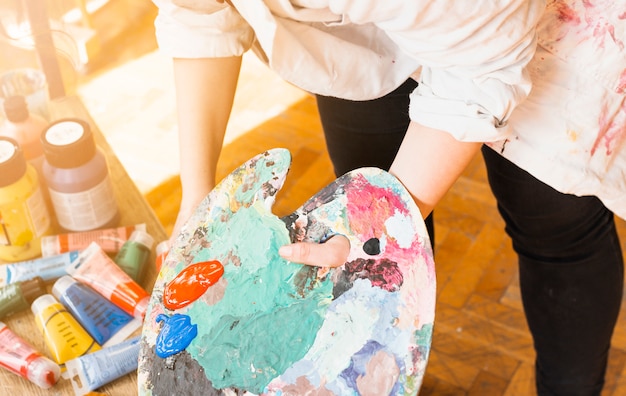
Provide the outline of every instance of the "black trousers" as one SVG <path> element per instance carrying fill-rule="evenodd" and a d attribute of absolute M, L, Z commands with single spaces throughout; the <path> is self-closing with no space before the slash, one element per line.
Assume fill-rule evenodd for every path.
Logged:
<path fill-rule="evenodd" d="M 623 269 L 622 254 L 612 214 L 596 197 L 578 197 L 557 192 L 487 147 L 483 147 L 483 155 L 488 171 L 489 181 L 519 260 L 520 285 L 525 313 L 537 353 L 536 364 L 537 391 L 539 395 L 598 395 L 603 387 L 610 341 L 619 311 L 623 288 Z M 338 176 L 357 167 L 373 166 L 388 170 L 400 146 L 409 121 L 408 113 L 409 93 L 418 85 L 410 79 L 395 91 L 377 100 L 357 102 L 328 97 L 316 96 L 329 153 Z M 426 223 L 433 242 L 434 238 L 433 220 L 431 216 Z"/>
<path fill-rule="evenodd" d="M 327 148 L 334 167 L 335 176 L 340 176 L 352 170 L 362 167 L 377 167 L 384 170 L 389 170 L 401 144 L 410 120 L 408 113 L 409 94 L 418 86 L 414 80 L 410 79 L 401 86 L 389 94 L 381 98 L 367 101 L 352 101 L 317 95 L 316 99 L 325 136 Z M 434 223 L 432 213 L 425 220 L 432 246 L 434 247 Z"/>

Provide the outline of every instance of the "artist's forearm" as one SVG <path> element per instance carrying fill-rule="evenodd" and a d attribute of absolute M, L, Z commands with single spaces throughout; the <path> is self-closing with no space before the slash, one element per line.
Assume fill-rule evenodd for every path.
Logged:
<path fill-rule="evenodd" d="M 241 62 L 240 56 L 231 58 L 197 59 L 174 59 L 174 69 L 177 104 L 181 168 L 180 173 L 183 190 L 183 205 L 196 205 L 215 185 L 216 169 L 235 93 Z"/>
<path fill-rule="evenodd" d="M 480 148 L 481 143 L 469 142 L 460 142 L 447 133 L 411 122 L 404 140 L 396 157 L 389 171 L 400 180 L 412 195 L 424 218 L 429 214 L 460 175 Z"/>

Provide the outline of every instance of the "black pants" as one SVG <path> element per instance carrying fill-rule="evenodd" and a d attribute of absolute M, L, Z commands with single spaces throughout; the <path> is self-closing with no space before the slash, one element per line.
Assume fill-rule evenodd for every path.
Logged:
<path fill-rule="evenodd" d="M 418 85 L 414 80 L 410 79 L 393 92 L 379 99 L 355 102 L 331 97 L 317 96 L 317 103 L 325 136 L 327 148 L 337 177 L 357 168 L 371 166 L 385 170 L 389 169 L 400 147 L 410 120 L 408 115 L 409 95 Z M 434 247 L 434 229 L 433 214 L 424 219 L 431 243 Z"/>
<path fill-rule="evenodd" d="M 599 395 L 603 384 L 611 336 L 619 313 L 623 287 L 623 267 L 622 254 L 612 214 L 596 197 L 579 197 L 560 193 L 530 175 L 487 147 L 482 148 L 492 190 L 498 201 L 498 208 L 506 223 L 506 230 L 512 239 L 514 248 L 519 258 L 519 270 L 523 304 L 537 353 L 536 365 L 537 387 L 539 395 Z"/>
<path fill-rule="evenodd" d="M 598 395 L 603 385 L 610 341 L 620 307 L 623 285 L 623 261 L 612 213 L 595 197 L 578 197 L 560 193 L 541 182 L 485 146 L 482 153 L 488 170 L 490 186 L 498 201 L 498 207 L 519 258 L 520 283 L 524 308 L 537 353 L 536 366 L 538 395 Z M 403 139 L 408 123 L 408 95 L 417 85 L 410 80 L 390 94 L 377 100 L 358 102 L 318 96 L 317 101 L 328 148 L 337 176 L 361 166 L 376 166 L 383 169 L 389 168 Z M 426 224 L 433 242 L 434 238 L 432 216 Z"/>

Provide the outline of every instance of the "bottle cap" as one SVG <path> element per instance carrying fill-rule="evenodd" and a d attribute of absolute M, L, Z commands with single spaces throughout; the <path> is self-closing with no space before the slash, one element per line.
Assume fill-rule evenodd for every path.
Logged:
<path fill-rule="evenodd" d="M 0 136 L 0 187 L 8 186 L 18 181 L 26 172 L 27 168 L 27 164 L 22 150 L 16 141 L 10 138 Z"/>
<path fill-rule="evenodd" d="M 155 251 L 156 249 L 156 255 L 158 256 L 169 251 L 170 247 L 170 243 L 169 240 L 165 240 L 160 242 L 156 245 Z"/>
<path fill-rule="evenodd" d="M 71 286 L 77 282 L 75 279 L 68 275 L 64 275 L 57 280 L 54 284 L 52 290 L 52 294 L 59 300 L 63 294 L 64 295 L 67 289 Z"/>
<path fill-rule="evenodd" d="M 92 159 L 96 152 L 96 144 L 89 124 L 84 120 L 73 118 L 67 118 L 53 122 L 42 134 L 41 139 L 45 157 L 49 164 L 54 167 L 67 169 L 77 167 L 86 163 Z"/>
<path fill-rule="evenodd" d="M 37 298 L 32 302 L 31 309 L 34 315 L 37 315 L 43 311 L 44 309 L 53 304 L 57 304 L 58 302 L 54 296 L 50 294 L 43 294 Z"/>
<path fill-rule="evenodd" d="M 6 117 L 10 122 L 21 122 L 26 120 L 29 116 L 29 112 L 27 103 L 24 96 L 20 95 L 14 95 L 16 96 L 11 96 L 5 99 L 3 106 Z"/>
<path fill-rule="evenodd" d="M 144 231 L 138 230 L 134 230 L 131 234 L 128 240 L 131 242 L 135 242 L 140 244 L 148 248 L 148 250 L 151 250 L 154 243 L 154 239 L 151 235 Z"/>
<path fill-rule="evenodd" d="M 29 305 L 32 304 L 35 299 L 42 295 L 47 293 L 46 286 L 44 280 L 40 277 L 35 277 L 32 279 L 20 282 L 20 287 L 23 297 Z"/>

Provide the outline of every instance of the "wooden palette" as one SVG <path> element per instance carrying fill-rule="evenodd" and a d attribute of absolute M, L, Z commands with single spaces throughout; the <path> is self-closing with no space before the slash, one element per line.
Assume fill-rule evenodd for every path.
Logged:
<path fill-rule="evenodd" d="M 256 156 L 231 173 L 205 198 L 182 230 L 163 265 L 154 287 L 144 324 L 139 361 L 139 395 L 146 395 L 377 395 L 409 395 L 418 393 L 429 355 L 435 306 L 435 270 L 430 242 L 420 213 L 406 190 L 393 176 L 377 168 L 361 168 L 339 178 L 315 195 L 291 215 L 280 218 L 272 214 L 271 208 L 288 172 L 292 157 L 286 149 L 273 149 Z M 343 266 L 331 269 L 306 266 L 285 261 L 277 253 L 280 246 L 295 241 L 323 242 L 335 234 L 346 235 L 351 245 L 348 260 Z M 168 309 L 162 295 L 171 296 L 172 284 L 178 282 L 186 275 L 179 296 L 200 290 L 189 305 Z M 198 267 L 210 272 L 190 275 Z M 217 264 L 199 264 L 215 260 Z M 216 273 L 219 263 L 223 273 Z"/>

